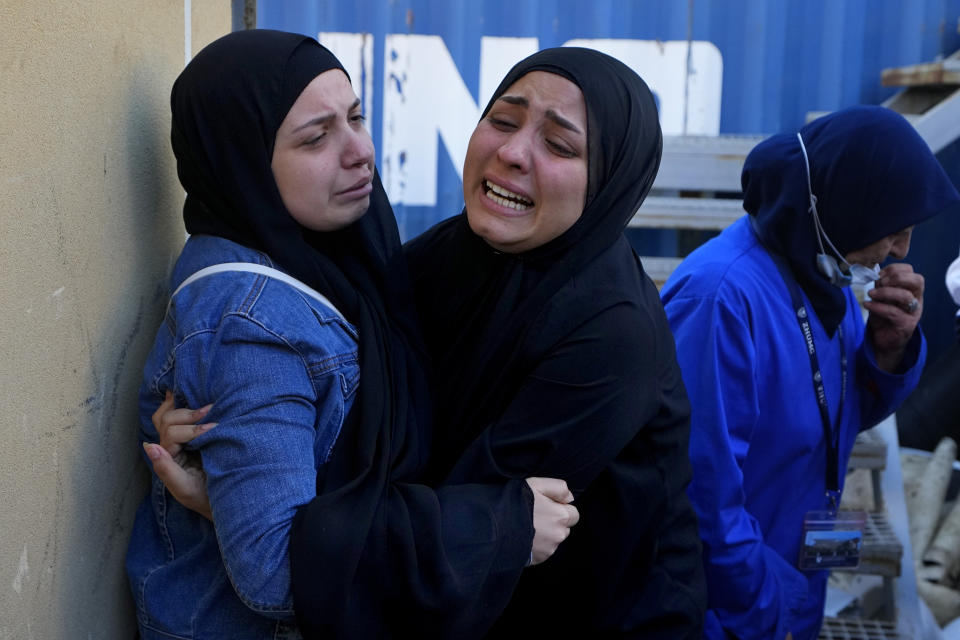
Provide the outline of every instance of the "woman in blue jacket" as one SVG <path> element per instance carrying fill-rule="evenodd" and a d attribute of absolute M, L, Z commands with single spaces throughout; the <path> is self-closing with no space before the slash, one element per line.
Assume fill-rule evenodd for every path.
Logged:
<path fill-rule="evenodd" d="M 889 258 L 904 259 L 914 225 L 956 204 L 960 198 L 924 141 L 901 116 L 880 107 L 857 107 L 831 114 L 806 125 L 798 135 L 776 135 L 759 144 L 748 156 L 743 170 L 744 206 L 748 214 L 691 254 L 671 276 L 661 294 L 677 344 L 679 360 L 692 405 L 690 456 L 695 470 L 689 493 L 698 515 L 708 587 L 706 634 L 708 638 L 773 639 L 815 639 L 822 619 L 827 571 L 802 571 L 798 566 L 805 513 L 835 507 L 855 436 L 892 412 L 916 384 L 926 357 L 925 341 L 917 325 L 922 310 L 923 278 L 906 263 L 889 264 L 877 275 L 870 269 Z M 877 279 L 865 305 L 870 314 L 865 329 L 858 303 L 848 284 L 857 279 Z"/>

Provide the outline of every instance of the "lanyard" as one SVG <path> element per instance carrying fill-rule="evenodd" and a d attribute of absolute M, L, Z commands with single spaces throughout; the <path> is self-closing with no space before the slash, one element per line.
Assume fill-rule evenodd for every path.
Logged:
<path fill-rule="evenodd" d="M 826 452 L 826 470 L 825 474 L 826 496 L 830 510 L 837 510 L 840 498 L 838 479 L 839 436 L 847 385 L 847 360 L 844 348 L 842 326 L 838 325 L 838 333 L 840 345 L 841 383 L 840 402 L 835 427 L 831 429 L 829 414 L 825 390 L 807 310 L 803 302 L 799 287 L 781 256 L 769 251 L 789 291 L 797 320 L 805 341 L 810 362 L 813 386 L 822 422 Z"/>

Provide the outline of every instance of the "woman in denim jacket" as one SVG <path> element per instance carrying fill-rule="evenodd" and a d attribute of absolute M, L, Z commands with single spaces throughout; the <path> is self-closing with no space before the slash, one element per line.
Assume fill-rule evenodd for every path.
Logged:
<path fill-rule="evenodd" d="M 430 403 L 421 366 L 421 344 L 409 305 L 409 289 L 395 222 L 375 170 L 373 149 L 357 99 L 339 62 L 312 38 L 279 32 L 254 31 L 229 34 L 197 55 L 174 84 L 172 141 L 180 179 L 187 194 L 183 215 L 190 236 L 171 275 L 172 299 L 147 363 L 140 395 L 141 436 L 146 454 L 159 465 L 172 462 L 160 447 L 151 416 L 171 390 L 180 403 L 206 407 L 217 428 L 203 430 L 190 447 L 204 469 L 210 506 L 205 518 L 177 503 L 154 474 L 150 493 L 138 511 L 126 562 L 143 638 L 299 638 L 293 614 L 288 537 L 298 506 L 324 499 L 352 517 L 331 522 L 332 541 L 317 535 L 338 556 L 317 579 L 344 597 L 317 605 L 338 608 L 328 619 L 330 635 L 383 635 L 384 627 L 357 627 L 364 620 L 386 620 L 379 601 L 352 598 L 351 584 L 390 577 L 391 585 L 379 581 L 376 592 L 414 607 L 468 608 L 475 598 L 494 603 L 530 560 L 532 544 L 539 560 L 553 551 L 577 519 L 574 507 L 553 502 L 521 480 L 434 490 L 415 484 L 430 440 Z M 415 536 L 431 544 L 404 551 L 419 571 L 399 577 L 375 563 L 394 536 Z M 473 544 L 476 533 L 492 523 L 498 532 L 494 544 Z M 463 529 L 445 526 L 452 508 Z M 408 519 L 384 518 L 386 511 L 415 514 Z M 436 595 L 436 583 L 460 586 Z M 563 497 L 556 480 L 544 490 Z M 491 577 L 474 570 L 477 563 L 490 568 Z M 343 546 L 337 539 L 358 536 Z"/>
<path fill-rule="evenodd" d="M 590 637 L 699 638 L 705 600 L 699 541 L 693 510 L 684 492 L 692 471 L 687 457 L 689 408 L 667 323 L 656 291 L 622 233 L 649 190 L 660 161 L 661 135 L 653 96 L 637 74 L 612 57 L 584 48 L 542 50 L 517 64 L 500 84 L 471 138 L 464 168 L 465 210 L 406 245 L 425 337 L 436 369 L 438 424 L 430 478 L 441 483 L 497 482 L 534 473 L 566 478 L 587 517 L 550 562 L 523 572 L 509 604 L 488 637 Z M 292 529 L 293 584 L 299 619 L 324 624 L 313 603 L 325 601 L 321 553 L 304 553 L 312 536 L 326 526 L 328 513 L 317 514 L 310 503 Z M 400 630 L 436 638 L 449 629 L 409 615 Z M 192 414 L 180 409 L 157 419 L 161 426 L 180 423 L 190 437 Z M 477 637 L 487 630 L 477 624 L 450 637 Z"/>

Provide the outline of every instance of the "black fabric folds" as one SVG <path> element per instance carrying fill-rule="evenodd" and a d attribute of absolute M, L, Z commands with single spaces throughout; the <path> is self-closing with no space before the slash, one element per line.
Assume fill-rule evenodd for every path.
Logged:
<path fill-rule="evenodd" d="M 385 637 L 397 628 L 416 627 L 446 630 L 487 624 L 500 610 L 529 553 L 532 536 L 530 493 L 521 480 L 482 487 L 453 487 L 436 492 L 422 485 L 402 483 L 419 478 L 430 447 L 430 402 L 410 287 L 393 214 L 377 176 L 368 213 L 352 225 L 331 233 L 310 232 L 296 223 L 284 207 L 270 168 L 276 131 L 301 92 L 318 74 L 342 67 L 333 55 L 310 37 L 274 31 L 254 30 L 232 33 L 210 44 L 191 61 L 174 85 L 172 139 L 179 177 L 187 193 L 183 216 L 189 233 L 217 235 L 266 252 L 291 274 L 328 296 L 359 331 L 360 382 L 357 399 L 340 435 L 332 458 L 319 475 L 317 498 L 298 512 L 293 525 L 290 551 L 295 608 L 304 637 Z"/>
<path fill-rule="evenodd" d="M 660 162 L 662 139 L 654 98 L 642 80 L 622 62 L 594 50 L 561 47 L 538 52 L 514 66 L 497 89 L 490 105 L 526 72 L 545 71 L 562 76 L 581 88 L 587 111 L 588 180 L 586 204 L 580 219 L 561 236 L 529 252 L 510 254 L 495 251 L 471 231 L 465 213 L 441 223 L 406 245 L 425 338 L 437 369 L 437 425 L 431 477 L 452 483 L 532 476 L 563 477 L 574 493 L 583 518 L 552 558 L 524 571 L 508 607 L 488 637 L 604 637 L 699 638 L 706 598 L 695 515 L 684 492 L 692 474 L 688 457 L 689 405 L 675 357 L 674 343 L 656 290 L 622 233 L 652 186 Z"/>
<path fill-rule="evenodd" d="M 856 105 L 811 121 L 800 130 L 809 159 L 812 191 L 817 198 L 817 210 L 825 232 L 843 256 L 956 206 L 956 192 L 945 172 L 916 130 L 900 115 L 885 107 Z M 816 255 L 819 250 L 809 202 L 806 171 L 799 140 L 795 133 L 774 135 L 757 145 L 746 158 L 741 178 L 744 195 L 744 208 L 756 220 L 754 225 L 765 247 L 784 256 L 828 333 L 832 336 L 845 312 L 845 298 L 841 289 L 834 286 L 816 268 Z"/>

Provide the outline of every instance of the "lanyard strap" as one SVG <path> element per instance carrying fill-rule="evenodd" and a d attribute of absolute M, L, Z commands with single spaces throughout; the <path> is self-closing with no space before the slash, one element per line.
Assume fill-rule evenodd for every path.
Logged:
<path fill-rule="evenodd" d="M 826 452 L 826 469 L 825 473 L 826 495 L 830 509 L 836 510 L 840 498 L 838 476 L 839 436 L 847 385 L 847 360 L 844 348 L 842 326 L 838 325 L 838 333 L 840 345 L 841 381 L 841 393 L 835 428 L 831 429 L 831 425 L 824 384 L 808 314 L 801 295 L 799 287 L 781 256 L 769 251 L 789 291 L 799 327 L 804 338 L 810 363 L 814 392 L 816 397 L 823 428 Z"/>

